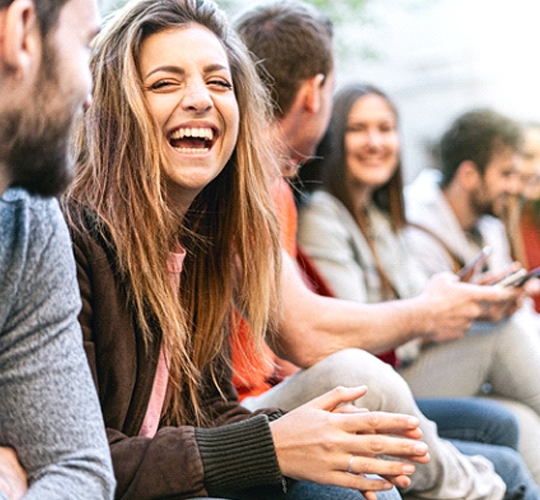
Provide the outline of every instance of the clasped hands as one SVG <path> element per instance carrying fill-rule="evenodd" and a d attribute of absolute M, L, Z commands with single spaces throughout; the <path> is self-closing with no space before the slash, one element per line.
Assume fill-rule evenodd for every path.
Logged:
<path fill-rule="evenodd" d="M 408 415 L 369 411 L 355 407 L 349 403 L 364 395 L 368 389 L 364 386 L 354 388 L 339 387 L 299 407 L 270 424 L 279 464 L 283 475 L 296 479 L 350 488 L 361 491 L 368 500 L 376 500 L 376 491 L 390 490 L 393 486 L 406 487 L 410 484 L 410 476 L 416 469 L 411 462 L 428 463 L 429 457 L 427 445 L 419 440 L 422 435 L 417 418 Z M 366 473 L 380 475 L 379 479 L 366 477 Z"/>

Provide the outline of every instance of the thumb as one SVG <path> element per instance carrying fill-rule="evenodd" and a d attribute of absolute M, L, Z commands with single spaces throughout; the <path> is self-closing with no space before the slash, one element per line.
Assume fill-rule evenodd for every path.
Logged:
<path fill-rule="evenodd" d="M 329 411 L 334 410 L 339 404 L 351 402 L 366 394 L 367 390 L 367 386 L 363 385 L 358 387 L 348 388 L 340 386 L 312 400 L 303 406 Z"/>

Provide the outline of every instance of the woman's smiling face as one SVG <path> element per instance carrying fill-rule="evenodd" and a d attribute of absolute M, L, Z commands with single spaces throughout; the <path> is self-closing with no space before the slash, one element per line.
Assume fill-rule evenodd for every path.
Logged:
<path fill-rule="evenodd" d="M 163 169 L 168 181 L 170 195 L 179 208 L 185 211 L 200 191 L 219 175 L 231 156 L 237 140 L 239 123 L 239 110 L 233 87 L 231 71 L 226 51 L 218 38 L 209 29 L 197 24 L 191 24 L 184 27 L 169 29 L 149 36 L 142 44 L 139 64 L 146 102 L 163 135 L 165 151 Z"/>
<path fill-rule="evenodd" d="M 351 108 L 347 121 L 347 127 L 344 140 L 347 177 L 352 184 L 375 190 L 388 182 L 396 170 L 399 160 L 399 150 L 400 146 L 395 113 L 391 105 L 382 97 L 374 93 L 369 93 L 358 98 Z"/>

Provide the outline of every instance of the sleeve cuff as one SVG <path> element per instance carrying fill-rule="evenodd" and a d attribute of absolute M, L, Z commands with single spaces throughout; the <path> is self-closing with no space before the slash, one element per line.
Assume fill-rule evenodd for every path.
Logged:
<path fill-rule="evenodd" d="M 270 429 L 268 415 L 257 415 L 244 421 L 220 427 L 207 429 L 195 428 L 195 434 L 204 470 L 204 480 L 206 489 L 210 495 L 214 495 L 229 491 L 235 491 L 258 485 L 273 484 L 280 485 L 282 478 Z"/>

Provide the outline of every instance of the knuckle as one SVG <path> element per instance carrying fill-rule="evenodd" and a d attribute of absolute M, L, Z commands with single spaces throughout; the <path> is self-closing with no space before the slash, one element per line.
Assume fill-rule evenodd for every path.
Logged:
<path fill-rule="evenodd" d="M 368 425 L 369 425 L 373 428 L 377 428 L 380 424 L 381 419 L 380 415 L 376 412 L 371 412 L 366 415 L 368 416 L 367 421 Z"/>
<path fill-rule="evenodd" d="M 346 390 L 344 386 L 337 386 L 331 391 L 339 397 L 342 398 L 346 395 L 345 394 Z"/>
<path fill-rule="evenodd" d="M 369 445 L 371 450 L 375 453 L 379 453 L 383 451 L 384 447 L 384 441 L 382 437 L 378 435 L 373 435 L 370 439 Z"/>
<path fill-rule="evenodd" d="M 322 437 L 320 444 L 323 451 L 327 453 L 333 453 L 335 450 L 340 448 L 340 443 L 339 439 L 335 435 L 335 433 L 328 433 Z"/>
<path fill-rule="evenodd" d="M 374 461 L 367 459 L 363 457 L 357 457 L 355 464 L 355 474 L 377 474 L 378 470 Z"/>

